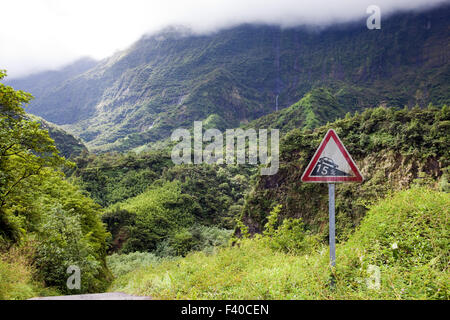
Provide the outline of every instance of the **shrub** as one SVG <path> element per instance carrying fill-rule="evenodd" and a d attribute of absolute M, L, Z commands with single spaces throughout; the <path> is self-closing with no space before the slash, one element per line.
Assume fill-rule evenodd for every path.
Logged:
<path fill-rule="evenodd" d="M 348 279 L 356 279 L 361 275 L 360 270 L 366 270 L 370 264 L 379 267 L 381 272 L 381 286 L 385 291 L 378 293 L 381 297 L 385 296 L 408 299 L 449 299 L 448 271 L 450 238 L 449 234 L 450 226 L 449 218 L 450 198 L 448 193 L 438 192 L 425 187 L 415 187 L 411 189 L 396 193 L 372 206 L 356 232 L 337 252 L 337 259 L 342 261 L 337 269 L 338 277 L 355 289 L 362 286 Z"/>
<path fill-rule="evenodd" d="M 12 247 L 7 251 L 0 253 L 0 300 L 23 300 L 38 296 L 59 295 L 59 292 L 52 288 L 45 288 L 43 283 L 35 280 L 36 270 L 32 263 L 35 250 L 35 244 L 31 242 L 28 242 L 21 245 L 16 245 Z"/>
<path fill-rule="evenodd" d="M 79 215 L 67 212 L 60 208 L 56 208 L 44 215 L 44 220 L 39 237 L 39 244 L 36 251 L 35 264 L 39 274 L 47 286 L 52 286 L 56 287 L 63 292 L 68 292 L 66 282 L 68 277 L 67 268 L 72 265 L 78 266 L 81 271 L 81 287 L 80 292 L 84 292 L 93 291 L 97 283 L 96 279 L 101 270 L 101 265 L 96 259 L 94 250 L 88 240 L 88 236 L 83 234 Z"/>
<path fill-rule="evenodd" d="M 228 244 L 231 238 L 233 231 L 231 230 L 223 229 L 215 227 L 210 227 L 197 224 L 190 228 L 181 229 L 159 244 L 155 252 L 159 256 L 163 257 L 180 256 L 185 256 L 192 251 L 203 251 L 206 253 L 212 253 L 214 249 Z"/>
<path fill-rule="evenodd" d="M 312 251 L 313 248 L 318 246 L 318 236 L 309 234 L 305 229 L 305 226 L 301 219 L 286 218 L 278 227 L 278 218 L 282 208 L 282 205 L 277 205 L 270 213 L 263 233 L 267 244 L 274 250 L 279 250 L 286 253 L 300 254 L 305 252 Z"/>
<path fill-rule="evenodd" d="M 162 184 L 159 186 L 154 186 L 139 196 L 130 199 L 120 204 L 122 209 L 136 214 L 135 223 L 128 228 L 129 232 L 129 238 L 124 245 L 122 249 L 123 254 L 136 251 L 152 251 L 156 249 L 157 245 L 181 228 L 186 227 L 193 223 L 197 205 L 190 196 L 181 193 L 179 182 L 175 181 Z"/>

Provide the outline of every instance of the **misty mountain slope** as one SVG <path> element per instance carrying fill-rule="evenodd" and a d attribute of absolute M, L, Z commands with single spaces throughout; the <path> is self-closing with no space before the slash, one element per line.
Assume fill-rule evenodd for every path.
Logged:
<path fill-rule="evenodd" d="M 32 120 L 40 123 L 42 128 L 48 131 L 50 136 L 55 142 L 56 147 L 60 151 L 60 155 L 64 156 L 67 159 L 76 157 L 80 155 L 84 152 L 88 152 L 86 146 L 77 138 L 63 130 L 58 126 L 45 120 L 40 117 L 31 114 L 27 116 Z"/>
<path fill-rule="evenodd" d="M 88 71 L 46 87 L 45 91 L 39 89 L 39 76 L 34 76 L 35 88 L 28 83 L 27 89 L 37 97 L 29 110 L 83 138 L 93 150 L 125 150 L 168 137 L 175 128 L 192 126 L 193 120 L 204 120 L 212 116 L 220 129 L 235 127 L 295 103 L 313 88 L 327 87 L 336 92 L 344 88 L 340 98 L 344 105 L 327 120 L 333 120 L 347 112 L 383 104 L 391 106 L 441 104 L 450 102 L 449 29 L 450 5 L 426 12 L 398 14 L 382 20 L 382 30 L 367 30 L 365 21 L 332 27 L 319 31 L 302 28 L 282 29 L 278 27 L 244 25 L 208 35 L 192 35 L 186 30 L 178 28 L 167 29 L 155 35 L 142 38 L 128 49 L 100 62 Z M 22 83 L 31 79 L 10 81 L 15 88 L 23 88 Z"/>
<path fill-rule="evenodd" d="M 10 80 L 6 78 L 5 84 L 15 87 L 27 92 L 31 91 L 35 97 L 38 97 L 38 101 L 44 96 L 51 94 L 55 88 L 61 86 L 63 82 L 79 75 L 94 67 L 98 62 L 90 58 L 86 57 L 78 60 L 58 70 L 53 70 L 32 74 L 24 78 Z M 36 103 L 37 106 L 40 103 Z"/>

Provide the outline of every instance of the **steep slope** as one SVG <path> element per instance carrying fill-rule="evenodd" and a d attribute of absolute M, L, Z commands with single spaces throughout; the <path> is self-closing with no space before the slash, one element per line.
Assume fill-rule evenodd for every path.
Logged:
<path fill-rule="evenodd" d="M 340 97 L 331 93 L 329 88 L 316 88 L 307 93 L 303 98 L 289 107 L 277 112 L 264 116 L 253 121 L 244 126 L 246 128 L 275 128 L 280 129 L 282 133 L 286 133 L 291 130 L 297 128 L 313 129 L 330 121 L 334 121 L 346 113 L 355 109 L 355 105 L 346 105 L 339 99 Z"/>
<path fill-rule="evenodd" d="M 336 188 L 337 228 L 339 237 L 344 236 L 344 231 L 357 224 L 366 211 L 366 205 L 385 195 L 390 191 L 406 188 L 415 182 L 426 183 L 440 181 L 443 188 L 448 190 L 448 178 L 450 166 L 450 107 L 438 108 L 430 106 L 424 109 L 417 108 L 396 110 L 392 108 L 381 107 L 373 109 L 367 109 L 362 113 L 356 114 L 318 128 L 314 131 L 295 129 L 286 134 L 280 145 L 280 169 L 276 175 L 258 177 L 254 188 L 247 197 L 242 219 L 252 233 L 261 231 L 272 208 L 280 203 L 283 207 L 281 217 L 289 217 L 302 218 L 310 229 L 326 231 L 328 218 L 328 193 L 326 184 L 310 184 L 301 182 L 301 176 L 328 129 L 335 129 L 360 169 L 365 179 L 362 184 L 338 184 Z"/>
<path fill-rule="evenodd" d="M 84 139 L 95 150 L 124 150 L 167 137 L 176 127 L 190 127 L 194 120 L 202 120 L 214 114 L 222 127 L 234 127 L 293 104 L 313 88 L 325 86 L 337 90 L 344 87 L 348 89 L 342 97 L 346 103 L 343 112 L 386 103 L 394 106 L 450 103 L 449 34 L 448 19 L 450 15 L 449 5 L 428 12 L 399 14 L 384 19 L 382 30 L 368 30 L 364 21 L 317 30 L 301 28 L 283 29 L 271 26 L 255 26 L 245 25 L 207 35 L 193 35 L 187 30 L 176 28 L 167 29 L 155 35 L 142 38 L 130 48 L 102 61 L 86 72 L 46 88 L 45 92 L 29 87 L 29 91 L 37 96 L 30 109 L 34 113 L 60 125 Z"/>
<path fill-rule="evenodd" d="M 81 74 L 94 67 L 98 62 L 88 57 L 85 57 L 63 67 L 59 70 L 54 70 L 36 73 L 26 77 L 17 79 L 12 79 L 10 80 L 6 79 L 5 84 L 15 87 L 27 92 L 33 92 L 33 95 L 38 98 L 38 102 L 43 97 L 49 95 L 55 87 L 59 86 L 65 81 Z M 44 115 L 45 110 L 39 111 L 37 108 L 36 110 Z"/>
<path fill-rule="evenodd" d="M 58 126 L 43 119 L 37 116 L 33 115 L 29 115 L 31 120 L 36 121 L 40 123 L 42 128 L 48 131 L 50 136 L 55 142 L 56 146 L 60 152 L 61 155 L 67 159 L 76 157 L 85 152 L 87 153 L 88 151 L 86 147 L 80 139 L 76 138 L 71 134 L 63 130 Z"/>

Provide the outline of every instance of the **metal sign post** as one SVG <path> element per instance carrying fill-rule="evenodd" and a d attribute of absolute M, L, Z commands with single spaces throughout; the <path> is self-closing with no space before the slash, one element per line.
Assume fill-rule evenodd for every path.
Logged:
<path fill-rule="evenodd" d="M 356 182 L 362 182 L 363 178 L 355 163 L 334 130 L 330 129 L 325 136 L 318 148 L 309 164 L 306 168 L 301 178 L 302 182 L 311 183 L 327 183 L 329 192 L 329 233 L 330 263 L 331 267 L 335 267 L 336 263 L 335 230 L 335 183 Z M 331 288 L 335 288 L 335 282 L 333 276 L 331 279 Z"/>
<path fill-rule="evenodd" d="M 329 194 L 329 235 L 330 257 L 330 262 L 332 267 L 336 266 L 335 265 L 336 260 L 335 249 L 335 184 L 331 183 L 328 184 Z"/>

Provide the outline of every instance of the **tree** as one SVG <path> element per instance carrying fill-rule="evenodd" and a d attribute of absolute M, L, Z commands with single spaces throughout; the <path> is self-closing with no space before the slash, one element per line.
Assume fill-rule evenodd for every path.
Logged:
<path fill-rule="evenodd" d="M 68 164 L 65 159 L 59 156 L 58 151 L 47 131 L 41 129 L 39 123 L 28 120 L 22 105 L 27 103 L 33 98 L 31 94 L 18 90 L 0 83 L 0 242 L 8 241 L 14 242 L 18 241 L 31 217 L 27 215 L 24 204 L 32 198 L 33 189 L 27 187 L 32 179 L 38 188 L 42 176 L 49 173 L 48 168 L 56 169 L 64 164 Z M 6 70 L 0 70 L 0 80 L 6 76 Z"/>

